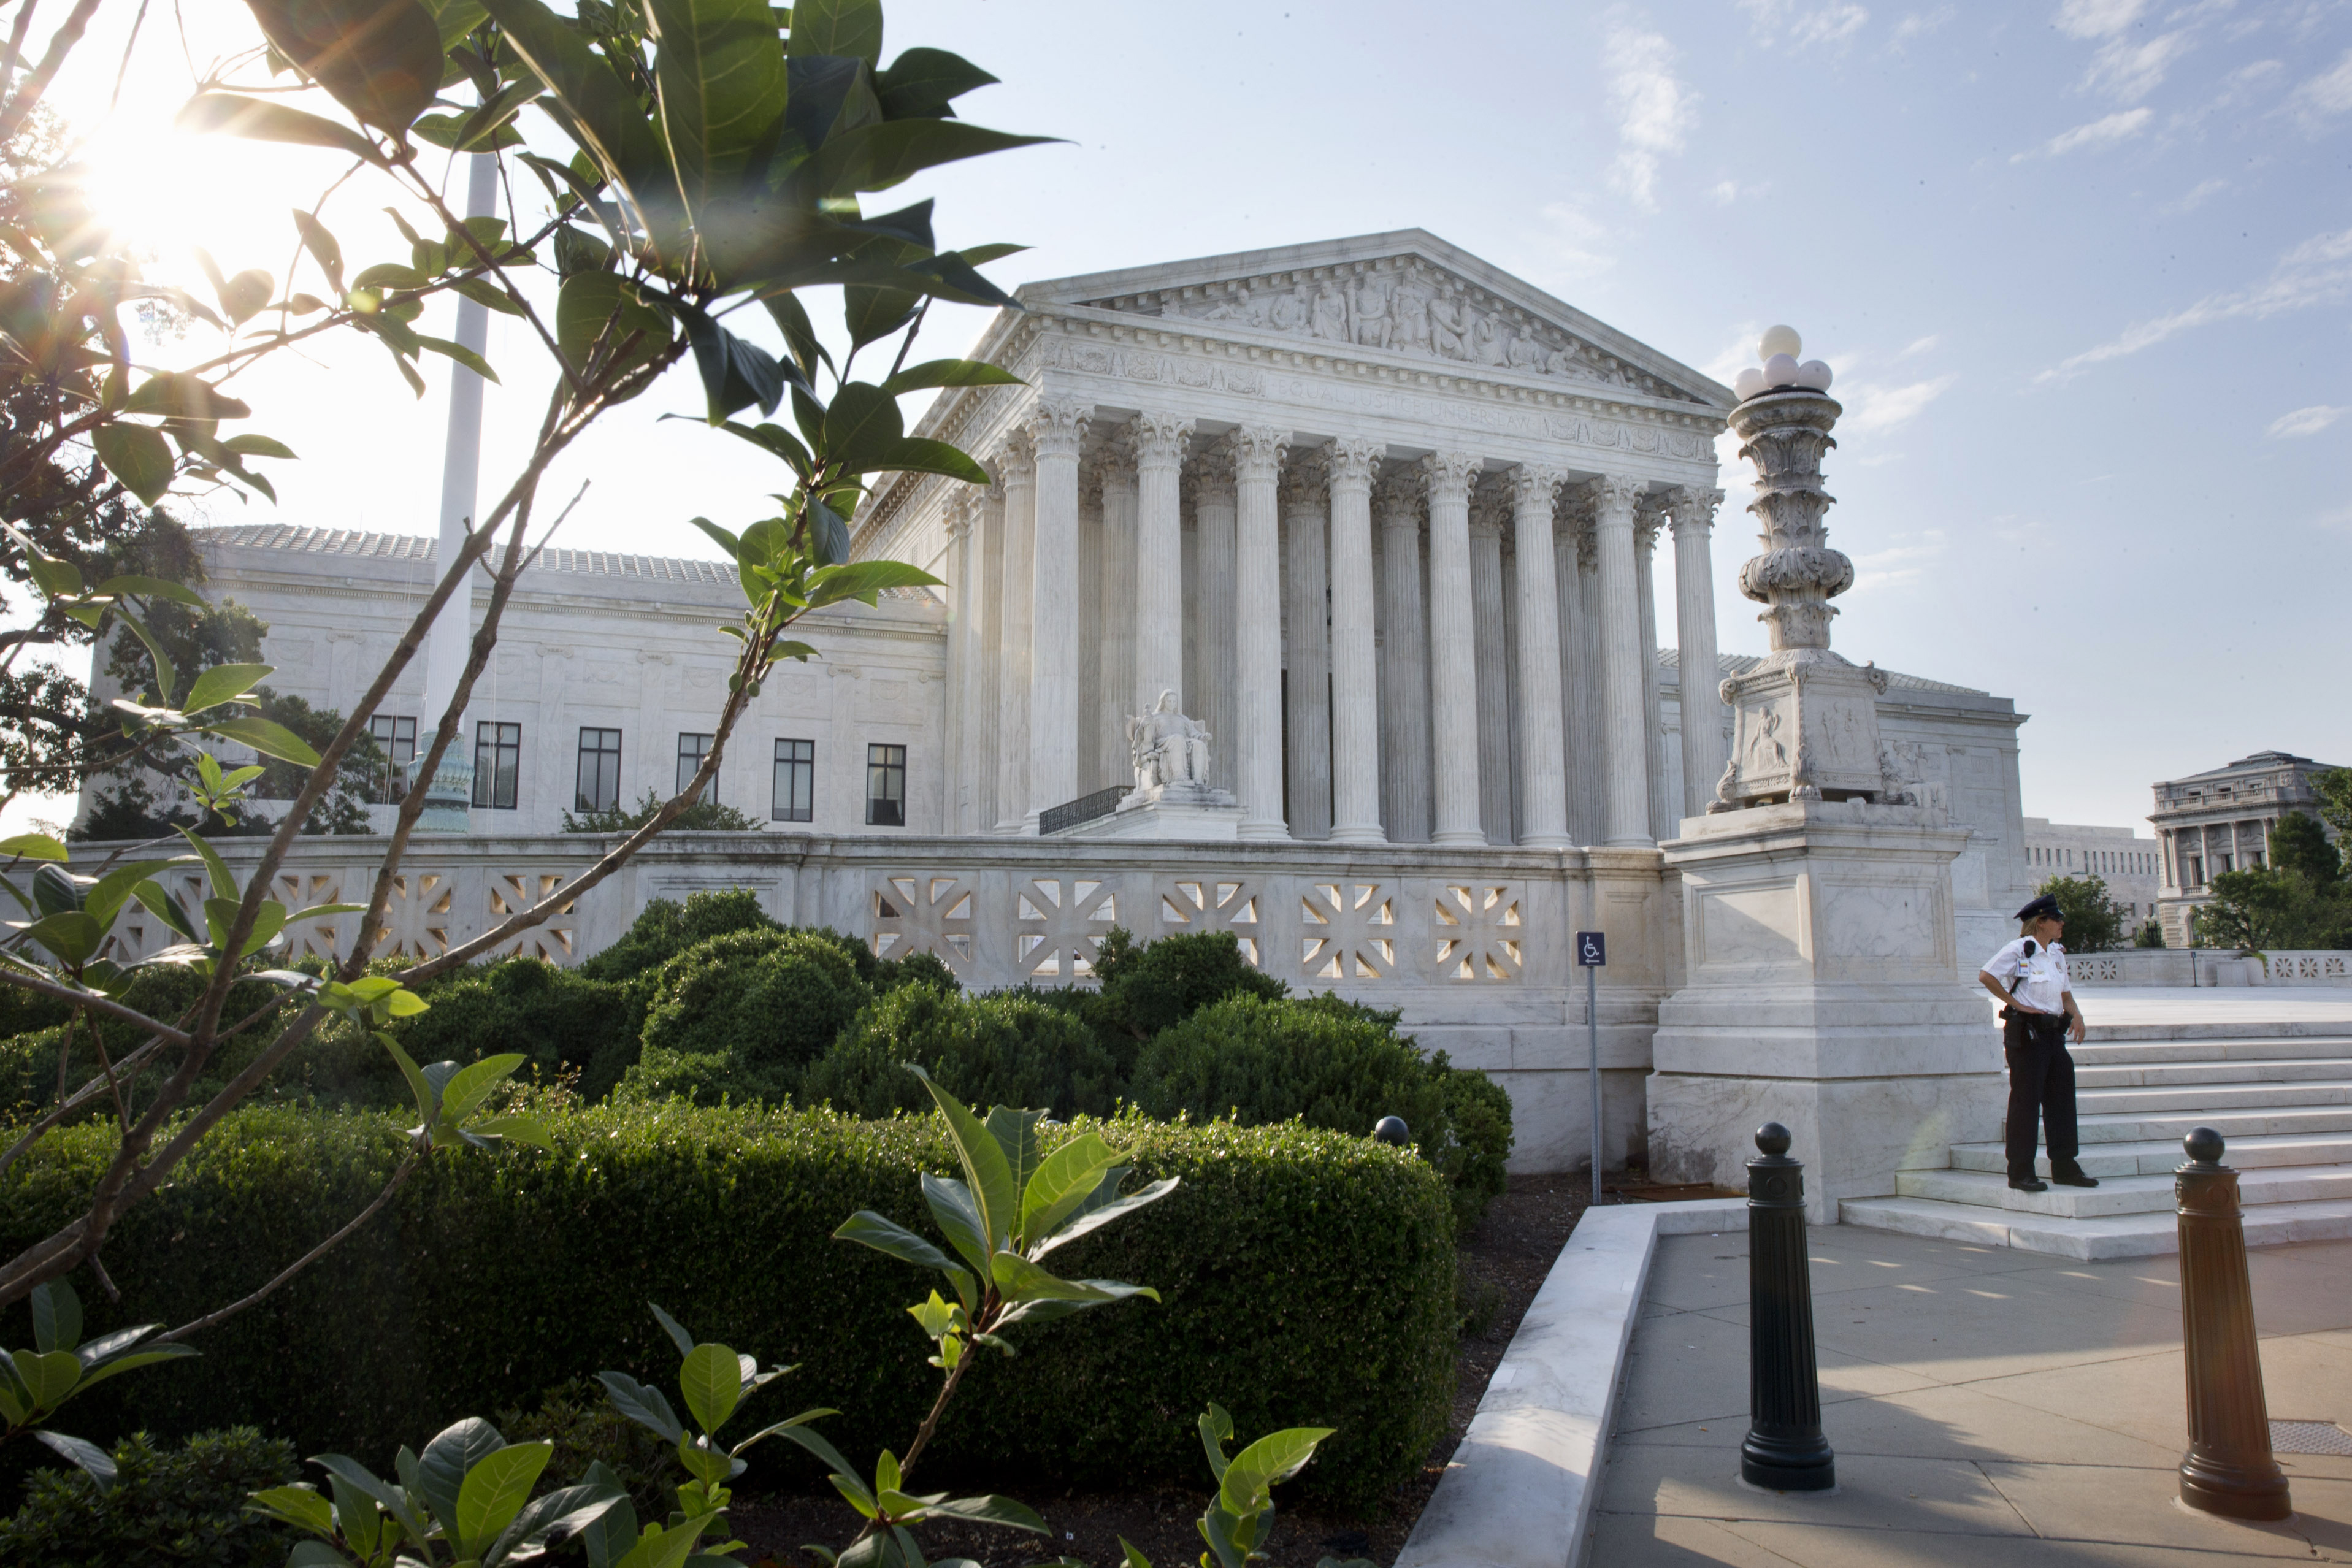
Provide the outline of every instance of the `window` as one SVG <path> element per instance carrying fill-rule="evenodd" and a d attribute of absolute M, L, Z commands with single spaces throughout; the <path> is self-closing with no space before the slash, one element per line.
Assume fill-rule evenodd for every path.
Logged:
<path fill-rule="evenodd" d="M 384 758 L 372 789 L 372 799 L 378 803 L 394 803 L 404 798 L 410 779 L 409 775 L 417 754 L 417 720 L 413 716 L 377 715 L 370 718 L 370 734 Z"/>
<path fill-rule="evenodd" d="M 2227 852 L 2217 854 L 2219 873 L 2225 874 L 2230 873 L 2233 869 L 2233 855 Z"/>
<path fill-rule="evenodd" d="M 677 739 L 676 790 L 682 791 L 687 789 L 710 753 L 714 737 L 711 734 L 680 733 Z M 716 803 L 718 799 L 717 779 L 715 775 L 699 797 L 699 800 Z"/>
<path fill-rule="evenodd" d="M 814 768 L 814 741 L 807 739 L 778 739 L 774 744 L 774 766 L 772 821 L 806 822 L 813 821 Z"/>
<path fill-rule="evenodd" d="M 2253 870 L 2263 869 L 2265 862 L 2264 852 L 2252 852 L 2246 856 L 2249 869 Z"/>
<path fill-rule="evenodd" d="M 905 802 L 906 747 L 901 745 L 873 744 L 868 746 L 868 768 L 866 813 L 866 825 L 905 826 Z"/>
<path fill-rule="evenodd" d="M 478 722 L 477 726 L 473 806 L 504 810 L 518 809 L 520 727 L 519 723 Z"/>
<path fill-rule="evenodd" d="M 579 733 L 575 811 L 609 811 L 618 807 L 621 734 L 618 728 L 582 727 Z"/>
<path fill-rule="evenodd" d="M 2188 859 L 2189 875 L 2188 885 L 2192 888 L 2201 887 L 2204 883 L 2204 863 L 2202 855 L 2189 855 Z"/>

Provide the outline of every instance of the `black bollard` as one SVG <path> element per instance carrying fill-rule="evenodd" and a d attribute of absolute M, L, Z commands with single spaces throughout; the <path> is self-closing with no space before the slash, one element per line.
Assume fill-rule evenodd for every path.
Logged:
<path fill-rule="evenodd" d="M 2287 1479 L 2273 1458 L 2252 1302 L 2236 1171 L 2220 1165 L 2225 1144 L 2219 1132 L 2200 1126 L 2183 1139 L 2189 1162 L 2177 1168 L 2176 1182 L 2189 1448 L 2179 1468 L 2179 1497 L 2188 1507 L 2251 1521 L 2286 1520 L 2292 1511 Z"/>
<path fill-rule="evenodd" d="M 1394 1146 L 1403 1146 L 1409 1143 L 1411 1136 L 1408 1125 L 1402 1118 L 1392 1114 L 1381 1117 L 1370 1134 L 1374 1139 Z"/>
<path fill-rule="evenodd" d="M 1766 1124 L 1754 1136 L 1762 1157 L 1749 1161 L 1751 1426 L 1741 1448 L 1741 1477 L 1753 1485 L 1776 1490 L 1822 1491 L 1835 1486 L 1834 1456 L 1822 1428 L 1811 1294 L 1801 1162 L 1788 1156 L 1791 1134 L 1779 1124 Z"/>

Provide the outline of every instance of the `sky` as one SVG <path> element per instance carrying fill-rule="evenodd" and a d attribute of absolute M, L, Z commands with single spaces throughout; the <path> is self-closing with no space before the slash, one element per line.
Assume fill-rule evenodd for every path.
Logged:
<path fill-rule="evenodd" d="M 1391 229 L 1423 227 L 1727 383 L 1769 323 L 1789 323 L 1832 368 L 1845 413 L 1827 467 L 1831 538 L 1858 566 L 1832 635 L 1846 656 L 2015 698 L 2027 815 L 2146 829 L 2149 785 L 2270 747 L 2352 765 L 2352 2 L 2042 0 L 2022 5 L 1700 0 L 1650 4 L 1319 5 L 909 0 L 889 8 L 886 58 L 917 43 L 954 49 L 1003 78 L 959 104 L 975 122 L 1067 140 L 921 175 L 902 192 L 938 199 L 942 244 L 1017 241 L 1034 248 L 989 268 L 1004 284 Z M 192 246 L 285 280 L 292 222 L 340 170 L 334 154 L 177 133 L 169 120 L 200 73 L 253 37 L 231 0 L 185 0 L 176 30 L 159 9 L 115 92 L 131 5 L 113 0 L 58 90 L 115 216 L 151 247 L 152 275 L 199 282 Z M 375 346 L 353 342 L 245 378 L 236 388 L 300 461 L 272 465 L 279 504 L 215 497 L 183 509 L 194 520 L 434 531 L 447 367 L 414 398 Z M 549 481 L 556 503 L 588 485 L 558 544 L 708 557 L 694 515 L 738 527 L 769 512 L 784 471 L 753 449 L 697 424 L 698 386 L 687 370 L 608 418 Z M 483 498 L 504 487 L 545 393 L 525 327 L 494 317 Z M 1766 650 L 1736 573 L 1754 548 L 1745 471 L 1727 437 L 1714 559 L 1722 648 Z M 353 263 L 406 257 L 377 192 L 349 185 L 325 209 Z M 944 307 L 929 318 L 917 358 L 964 350 L 987 313 Z M 161 362 L 212 351 L 202 327 L 153 350 Z M 1673 604 L 1671 555 L 1661 551 L 1660 603 Z"/>

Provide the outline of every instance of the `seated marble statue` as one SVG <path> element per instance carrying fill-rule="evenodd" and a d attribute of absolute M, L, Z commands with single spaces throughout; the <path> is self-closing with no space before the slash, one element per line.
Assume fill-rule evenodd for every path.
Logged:
<path fill-rule="evenodd" d="M 1177 711 L 1173 690 L 1163 691 L 1154 707 L 1144 714 L 1129 716 L 1124 726 L 1139 791 L 1169 787 L 1207 788 L 1209 732 L 1204 726 Z"/>

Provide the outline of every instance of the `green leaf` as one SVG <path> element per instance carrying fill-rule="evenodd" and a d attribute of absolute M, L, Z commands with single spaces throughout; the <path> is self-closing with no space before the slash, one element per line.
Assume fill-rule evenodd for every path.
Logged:
<path fill-rule="evenodd" d="M 787 377 L 782 364 L 763 350 L 736 336 L 698 309 L 685 315 L 685 326 L 705 388 L 709 423 L 720 423 L 735 412 L 756 403 L 764 414 L 772 413 L 782 400 Z"/>
<path fill-rule="evenodd" d="M 1056 140 L 992 131 L 952 120 L 912 119 L 890 120 L 834 134 L 797 175 L 818 198 L 848 196 L 887 189 L 924 170 L 950 162 Z"/>
<path fill-rule="evenodd" d="M 754 1444 L 771 1437 L 780 1437 L 797 1444 L 834 1471 L 856 1479 L 856 1469 L 823 1435 L 807 1424 L 819 1416 L 838 1413 L 828 1410 L 808 1410 L 762 1429 L 735 1446 L 730 1453 L 739 1457 Z"/>
<path fill-rule="evenodd" d="M 100 1491 L 110 1490 L 118 1473 L 114 1459 L 104 1450 L 85 1439 L 41 1428 L 30 1434 L 37 1440 L 89 1474 Z"/>
<path fill-rule="evenodd" d="M 555 228 L 552 237 L 554 256 L 559 275 L 567 278 L 577 273 L 604 269 L 613 256 L 613 246 L 604 239 L 567 224 Z"/>
<path fill-rule="evenodd" d="M 14 858 L 61 862 L 69 859 L 69 852 L 62 842 L 46 834 L 32 832 L 14 835 L 0 841 L 0 854 Z"/>
<path fill-rule="evenodd" d="M 1122 1536 L 1118 1539 L 1125 1557 L 1125 1568 L 1153 1568 L 1150 1560 Z"/>
<path fill-rule="evenodd" d="M 1036 1134 L 1037 1124 L 1044 1119 L 1044 1113 L 1000 1105 L 992 1106 L 983 1124 L 1004 1153 L 1016 1197 L 1025 1191 L 1044 1155 Z M 1017 1212 L 1007 1219 L 1008 1229 L 1017 1227 Z"/>
<path fill-rule="evenodd" d="M 649 1307 L 660 1325 L 675 1344 L 682 1357 L 690 1356 L 698 1345 L 692 1334 L 670 1314 L 656 1303 L 647 1302 Z"/>
<path fill-rule="evenodd" d="M 183 704 L 183 711 L 192 715 L 247 695 L 256 683 L 272 673 L 274 666 L 258 664 L 223 664 L 204 671 L 195 677 Z"/>
<path fill-rule="evenodd" d="M 890 119 L 951 116 L 951 99 L 986 85 L 995 84 L 999 79 L 955 54 L 940 49 L 920 47 L 903 51 L 887 70 L 877 73 L 875 86 L 885 113 Z"/>
<path fill-rule="evenodd" d="M 949 443 L 928 438 L 902 438 L 870 463 L 860 467 L 859 472 L 887 470 L 899 472 L 937 474 L 985 486 L 992 480 L 986 470 L 969 455 Z"/>
<path fill-rule="evenodd" d="M 419 0 L 435 21 L 445 50 L 458 44 L 488 17 L 488 13 L 478 0 Z"/>
<path fill-rule="evenodd" d="M 206 602 L 202 596 L 184 584 L 158 578 L 128 575 L 108 579 L 100 584 L 94 591 L 100 594 L 117 598 L 128 595 L 163 598 L 202 609 Z"/>
<path fill-rule="evenodd" d="M 608 178 L 633 202 L 643 203 L 666 173 L 667 161 L 658 134 L 639 106 L 636 96 L 572 25 L 537 0 L 482 0 L 485 9 L 503 28 L 506 42 L 547 85 L 551 95 L 566 112 L 558 120 Z"/>
<path fill-rule="evenodd" d="M 1027 1243 L 1042 1241 L 1101 1184 L 1102 1173 L 1124 1157 L 1104 1142 L 1098 1134 L 1089 1132 L 1065 1142 L 1040 1163 L 1024 1186 L 1018 1235 Z"/>
<path fill-rule="evenodd" d="M 1040 1244 L 1033 1241 L 1029 1249 L 1032 1259 L 1040 1258 L 1133 1211 L 1165 1197 L 1178 1186 L 1181 1178 L 1171 1176 L 1151 1184 L 1134 1194 L 1097 1203 L 1090 1199 L 1068 1223 Z M 1097 1189 L 1097 1199 L 1106 1192 L 1115 1195 L 1118 1180 L 1126 1167 L 1120 1166 L 1107 1174 L 1104 1186 Z"/>
<path fill-rule="evenodd" d="M 657 1389 L 639 1383 L 624 1374 L 608 1371 L 597 1375 L 619 1413 L 676 1443 L 684 1436 L 684 1429 L 665 1396 Z"/>
<path fill-rule="evenodd" d="M 440 354 L 464 366 L 483 379 L 495 384 L 499 382 L 499 378 L 486 359 L 473 350 L 453 340 L 420 334 L 417 340 L 425 350 Z"/>
<path fill-rule="evenodd" d="M 445 1428 L 430 1441 L 417 1461 L 417 1478 L 412 1489 L 422 1492 L 435 1517 L 452 1536 L 460 1535 L 461 1495 L 467 1477 L 479 1462 L 507 1448 L 502 1437 L 487 1420 L 467 1416 Z"/>
<path fill-rule="evenodd" d="M 477 1556 L 520 1512 L 554 1450 L 551 1440 L 511 1445 L 485 1455 L 467 1470 L 457 1500 L 455 1532 L 467 1556 Z"/>
<path fill-rule="evenodd" d="M 493 1137 L 553 1153 L 551 1137 L 541 1122 L 536 1118 L 520 1114 L 509 1113 L 489 1118 L 470 1125 L 466 1131 L 478 1137 Z"/>
<path fill-rule="evenodd" d="M 1317 1445 L 1335 1428 L 1294 1427 L 1269 1434 L 1248 1446 L 1230 1460 L 1220 1480 L 1220 1500 L 1227 1511 L 1240 1517 L 1258 1512 L 1271 1505 L 1270 1488 L 1295 1476 L 1312 1458 Z"/>
<path fill-rule="evenodd" d="M 783 334 L 788 349 L 806 377 L 813 378 L 820 362 L 829 367 L 832 363 L 831 355 L 817 338 L 805 308 L 792 291 L 779 291 L 763 296 L 761 301 Z"/>
<path fill-rule="evenodd" d="M 809 524 L 809 548 L 819 566 L 845 563 L 852 547 L 845 520 L 819 497 L 810 496 L 806 503 Z"/>
<path fill-rule="evenodd" d="M 811 573 L 809 582 L 809 602 L 812 608 L 853 598 L 873 605 L 881 591 L 887 588 L 933 586 L 941 580 L 907 563 L 890 559 L 876 559 L 819 568 Z"/>
<path fill-rule="evenodd" d="M 169 705 L 177 681 L 177 667 L 164 652 L 159 641 L 141 618 L 118 606 L 116 612 L 145 646 L 156 668 L 159 699 Z"/>
<path fill-rule="evenodd" d="M 458 1070 L 444 1085 L 441 1097 L 441 1117 L 452 1123 L 462 1123 L 492 1090 L 527 1060 L 523 1054 L 508 1052 L 483 1058 Z"/>
<path fill-rule="evenodd" d="M 187 942 L 201 942 L 201 934 L 183 905 L 152 881 L 134 885 L 132 895 L 142 906 L 163 921 L 166 926 Z"/>
<path fill-rule="evenodd" d="M 331 1540 L 335 1534 L 334 1509 L 328 1500 L 309 1485 L 291 1485 L 274 1488 L 252 1493 L 250 1507 Z"/>
<path fill-rule="evenodd" d="M 124 1373 L 166 1361 L 194 1357 L 199 1354 L 195 1348 L 183 1343 L 173 1343 L 112 1357 L 89 1368 L 77 1393 Z M 157 1325 L 145 1325 L 150 1330 Z"/>
<path fill-rule="evenodd" d="M 71 1352 L 63 1349 L 47 1352 L 21 1350 L 9 1353 L 16 1373 L 28 1393 L 33 1408 L 37 1412 L 54 1409 L 71 1395 L 84 1375 L 80 1362 Z"/>
<path fill-rule="evenodd" d="M 576 371 L 586 371 L 593 351 L 614 357 L 615 367 L 624 371 L 653 357 L 667 346 L 671 335 L 669 317 L 646 303 L 635 287 L 610 272 L 580 272 L 563 279 L 558 294 L 555 330 L 560 349 Z M 622 347 L 634 334 L 639 337 L 638 346 L 624 352 Z"/>
<path fill-rule="evenodd" d="M 422 1540 L 428 1534 L 428 1526 L 406 1494 L 379 1479 L 357 1461 L 339 1453 L 316 1456 L 312 1461 L 329 1473 L 331 1478 L 371 1499 L 391 1515 L 411 1540 Z M 342 1486 L 338 1486 L 338 1497 L 342 1495 Z"/>
<path fill-rule="evenodd" d="M 497 1568 L 506 1561 L 536 1556 L 538 1548 L 583 1531 L 625 1501 L 625 1493 L 616 1482 L 599 1479 L 561 1489 L 532 1500 L 517 1514 L 482 1560 L 483 1568 Z"/>
<path fill-rule="evenodd" d="M 209 721 L 199 727 L 202 732 L 241 742 L 261 754 L 310 768 L 319 766 L 321 758 L 307 742 L 283 725 L 255 716 L 244 716 Z"/>
<path fill-rule="evenodd" d="M 998 1289 L 1007 1300 L 1021 1301 L 1064 1301 L 1092 1305 L 1108 1303 L 1137 1295 L 1160 1300 L 1155 1289 L 1112 1281 L 1070 1281 L 1056 1278 L 1016 1252 L 999 1250 L 992 1260 L 993 1277 Z"/>
<path fill-rule="evenodd" d="M 677 183 L 689 213 L 701 218 L 716 197 L 736 193 L 753 152 L 782 111 L 785 82 L 783 49 L 768 0 L 647 0 L 644 12 L 656 44 L 655 78 L 661 120 L 666 131 Z"/>
<path fill-rule="evenodd" d="M 312 214 L 296 208 L 292 214 L 301 242 L 328 278 L 338 298 L 344 292 L 341 252 L 339 241 Z"/>
<path fill-rule="evenodd" d="M 1042 1534 L 1048 1533 L 1045 1521 L 1033 1510 L 1011 1498 L 994 1495 L 950 1500 L 927 1506 L 930 1516 L 1016 1529 Z"/>
<path fill-rule="evenodd" d="M 907 1262 L 951 1273 L 958 1272 L 957 1266 L 930 1241 L 872 1210 L 859 1210 L 833 1233 L 834 1239 L 858 1242 Z"/>
<path fill-rule="evenodd" d="M 823 460 L 839 462 L 851 472 L 863 472 L 882 465 L 876 460 L 903 440 L 903 420 L 896 400 L 879 387 L 866 382 L 851 382 L 840 388 L 825 414 L 818 454 Z"/>
<path fill-rule="evenodd" d="M 149 507 L 158 504 L 171 485 L 176 466 L 169 444 L 159 432 L 146 425 L 122 423 L 101 425 L 91 434 L 91 442 L 99 458 L 109 472 Z"/>
<path fill-rule="evenodd" d="M 969 1261 L 978 1280 L 986 1281 L 990 1276 L 989 1258 L 992 1252 L 985 1222 L 969 1187 L 961 1182 L 924 1173 L 919 1177 L 923 1194 L 935 1221 L 954 1249 Z"/>
<path fill-rule="evenodd" d="M 1025 384 L 1018 376 L 987 361 L 943 358 L 910 366 L 889 377 L 883 384 L 883 390 L 894 397 L 915 391 L 934 388 Z"/>
<path fill-rule="evenodd" d="M 145 860 L 130 862 L 114 868 L 100 877 L 86 896 L 83 908 L 101 928 L 110 928 L 116 915 L 131 897 L 136 885 L 157 872 L 182 862 L 178 860 Z"/>
<path fill-rule="evenodd" d="M 741 1394 L 741 1378 L 734 1353 L 722 1345 L 706 1343 L 695 1345 L 680 1370 L 680 1388 L 688 1409 L 707 1435 L 714 1435 L 733 1412 Z"/>
<path fill-rule="evenodd" d="M 284 460 L 294 460 L 297 455 L 282 443 L 263 434 L 249 433 L 232 436 L 221 444 L 227 452 L 242 456 L 263 456 Z"/>
<path fill-rule="evenodd" d="M 924 298 L 918 292 L 868 285 L 851 285 L 844 288 L 845 320 L 855 350 L 897 332 L 911 319 Z"/>
<path fill-rule="evenodd" d="M 46 916 L 25 928 L 23 935 L 50 952 L 64 965 L 78 967 L 94 956 L 106 930 L 82 910 L 68 910 Z"/>
<path fill-rule="evenodd" d="M 299 66 L 361 121 L 399 135 L 432 102 L 443 77 L 444 47 L 434 18 L 414 0 L 247 0 L 273 46 Z"/>
<path fill-rule="evenodd" d="M 790 53 L 794 56 L 843 56 L 859 57 L 871 66 L 878 66 L 883 42 L 883 15 L 879 0 L 802 0 L 791 11 Z"/>
<path fill-rule="evenodd" d="M 71 1351 L 81 1342 L 82 1312 L 79 1299 L 68 1281 L 59 1278 L 37 1285 L 29 1294 L 36 1347 L 39 1352 Z"/>
<path fill-rule="evenodd" d="M 335 121 L 283 105 L 229 93 L 209 92 L 196 96 L 178 112 L 174 121 L 180 129 L 204 132 L 220 132 L 245 138 L 327 148 L 383 166 L 383 156 L 366 137 Z M 244 319 L 232 310 L 232 318 L 241 323 Z"/>

